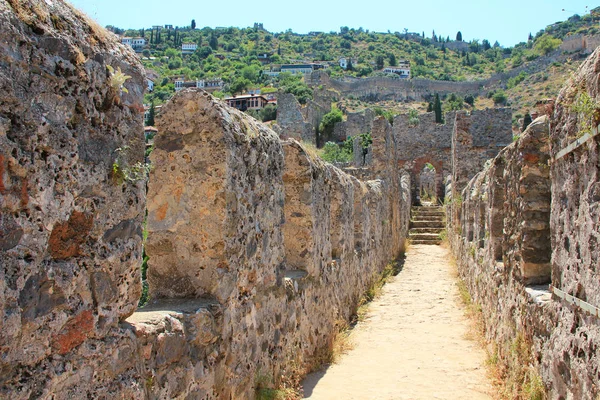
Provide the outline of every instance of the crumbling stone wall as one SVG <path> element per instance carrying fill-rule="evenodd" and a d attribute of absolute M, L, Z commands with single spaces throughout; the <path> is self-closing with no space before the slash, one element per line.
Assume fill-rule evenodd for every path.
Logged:
<path fill-rule="evenodd" d="M 435 181 L 436 195 L 439 200 L 443 200 L 445 194 L 443 178 L 453 174 L 453 184 L 458 193 L 473 176 L 481 170 L 486 160 L 492 158 L 504 147 L 512 141 L 511 114 L 510 109 L 488 109 L 470 112 L 450 112 L 445 115 L 445 124 L 436 124 L 434 113 L 419 114 L 418 123 L 411 123 L 407 114 L 395 116 L 393 127 L 397 149 L 397 165 L 411 174 L 413 202 L 417 202 L 420 185 L 420 176 L 426 163 L 432 164 L 436 170 Z"/>
<path fill-rule="evenodd" d="M 277 101 L 277 122 L 275 129 L 283 139 L 293 138 L 299 141 L 306 141 L 313 144 L 316 140 L 313 128 L 302 112 L 302 107 L 293 94 L 289 93 L 279 93 Z"/>
<path fill-rule="evenodd" d="M 481 306 L 487 339 L 493 342 L 501 363 L 515 377 L 531 379 L 539 374 L 539 359 L 542 355 L 543 341 L 554 325 L 549 312 L 547 288 L 533 285 L 549 282 L 550 240 L 550 202 L 549 145 L 548 141 L 549 123 L 543 116 L 532 123 L 518 141 L 505 148 L 478 173 L 466 186 L 459 195 L 454 195 L 448 206 L 448 233 L 454 253 L 458 261 L 459 273 L 466 284 L 475 302 Z"/>
<path fill-rule="evenodd" d="M 456 113 L 452 135 L 452 162 L 453 188 L 456 193 L 460 193 L 468 181 L 478 172 L 482 169 L 486 161 L 496 156 L 498 152 L 512 142 L 512 129 L 511 125 L 512 111 L 507 108 L 474 111 L 469 114 L 463 111 Z"/>
<path fill-rule="evenodd" d="M 553 116 L 539 118 L 528 128 L 520 139 L 499 154 L 483 171 L 470 181 L 459 198 L 454 189 L 448 228 L 452 246 L 459 262 L 459 270 L 475 301 L 480 304 L 486 323 L 486 336 L 497 343 L 500 359 L 526 386 L 538 375 L 552 398 L 596 399 L 600 393 L 599 381 L 598 346 L 600 339 L 599 316 L 589 312 L 600 305 L 598 273 L 598 239 L 600 235 L 598 204 L 599 170 L 598 137 L 593 138 L 564 156 L 558 157 L 560 152 L 597 123 L 597 111 L 576 112 L 573 105 L 578 99 L 588 97 L 595 103 L 600 95 L 598 80 L 600 50 L 596 50 L 584 63 L 575 76 L 560 93 Z M 592 306 L 588 311 L 577 304 L 580 300 Z M 562 291 L 573 298 L 568 301 L 559 296 Z"/>
<path fill-rule="evenodd" d="M 0 2 L 2 62 L 0 66 L 0 300 L 0 398 L 203 398 L 207 399 L 254 398 L 256 378 L 270 375 L 275 384 L 305 372 L 331 344 L 338 320 L 348 319 L 359 298 L 386 263 L 402 250 L 409 210 L 407 177 L 380 170 L 383 179 L 363 182 L 313 158 L 296 141 L 282 143 L 273 131 L 197 89 L 179 92 L 160 114 L 149 187 L 147 252 L 150 256 L 148 275 L 152 300 L 146 307 L 136 310 L 141 291 L 140 273 L 145 184 L 141 164 L 144 154 L 141 98 L 145 80 L 136 57 L 112 36 L 60 1 Z M 310 232 L 311 244 L 298 262 L 289 240 L 294 222 Z M 108 65 L 131 76 L 125 83 L 126 94 L 112 80 Z"/>
<path fill-rule="evenodd" d="M 393 126 L 397 149 L 397 159 L 398 167 L 409 172 L 411 177 L 413 202 L 416 204 L 420 186 L 420 175 L 426 163 L 432 164 L 436 170 L 435 184 L 437 197 L 443 200 L 442 177 L 451 173 L 452 158 L 450 154 L 455 113 L 447 113 L 445 117 L 446 124 L 437 124 L 433 112 L 419 115 L 419 120 L 417 124 L 410 124 L 408 114 L 399 115 L 395 117 Z"/>
<path fill-rule="evenodd" d="M 568 52 L 582 52 L 586 54 L 591 53 L 594 49 L 600 45 L 600 35 L 586 35 L 579 34 L 575 35 L 570 35 L 565 37 L 562 42 L 559 48 L 561 51 Z"/>
<path fill-rule="evenodd" d="M 117 383 L 119 353 L 127 351 L 127 345 L 104 352 L 120 322 L 134 312 L 141 292 L 139 268 L 142 250 L 142 222 L 145 203 L 144 184 L 133 173 L 144 155 L 142 91 L 144 86 L 143 70 L 133 52 L 117 42 L 116 38 L 61 1 L 1 1 L 0 6 L 0 211 L 0 388 L 0 397 L 13 399 L 50 397 L 51 392 L 64 399 L 102 396 L 83 384 L 102 376 L 118 385 L 128 383 L 125 376 Z M 112 84 L 107 65 L 132 77 L 125 82 L 128 94 Z M 107 385 L 102 393 L 111 392 L 113 385 Z"/>
<path fill-rule="evenodd" d="M 148 310 L 166 310 L 165 315 L 176 315 L 182 304 L 196 304 L 206 317 L 200 327 L 186 316 L 180 346 L 202 355 L 194 359 L 183 357 L 162 368 L 152 356 L 146 363 L 146 372 L 154 371 L 157 378 L 151 391 L 171 397 L 201 393 L 218 398 L 253 398 L 253 382 L 260 373 L 272 376 L 276 382 L 294 372 L 293 367 L 311 364 L 321 350 L 330 346 L 337 320 L 348 318 L 360 295 L 389 260 L 401 251 L 408 221 L 407 186 L 400 176 L 380 172 L 387 179 L 363 182 L 313 158 L 294 140 L 280 142 L 275 134 L 236 110 L 226 108 L 208 95 L 196 90 L 181 91 L 161 112 L 155 152 L 152 156 L 155 167 L 150 179 L 148 229 L 149 278 L 154 299 Z M 128 320 L 153 348 L 160 344 L 161 329 L 167 322 L 142 309 Z M 188 365 L 205 370 L 202 380 L 179 374 L 176 385 L 167 378 Z M 190 288 L 171 289 L 180 275 Z M 196 344 L 197 330 L 202 332 L 207 349 Z"/>
<path fill-rule="evenodd" d="M 598 136 L 561 158 L 556 158 L 559 152 L 598 123 L 598 111 L 579 113 L 573 112 L 573 103 L 582 96 L 588 96 L 596 105 L 600 98 L 600 86 L 598 82 L 600 67 L 600 50 L 596 49 L 582 65 L 575 76 L 562 90 L 557 98 L 555 112 L 551 122 L 551 154 L 554 159 L 551 164 L 552 189 L 552 199 L 550 219 L 552 251 L 552 285 L 557 288 L 596 307 L 600 307 L 600 282 L 598 278 L 600 254 L 600 162 L 600 140 Z M 600 393 L 600 352 L 600 330 L 599 319 L 561 300 L 555 300 L 556 314 L 554 319 L 557 323 L 549 338 L 543 362 L 543 372 L 546 379 L 551 382 L 551 390 L 565 397 L 571 395 L 575 398 L 592 398 Z"/>

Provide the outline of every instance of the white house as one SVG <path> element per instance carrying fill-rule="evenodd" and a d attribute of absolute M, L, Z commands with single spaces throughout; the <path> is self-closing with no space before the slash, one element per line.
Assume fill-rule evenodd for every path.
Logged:
<path fill-rule="evenodd" d="M 181 78 L 179 78 L 174 81 L 175 91 L 179 91 L 183 89 L 192 87 L 201 88 L 208 92 L 214 92 L 212 91 L 222 90 L 224 86 L 223 80 L 219 78 L 209 79 L 202 79 L 194 81 L 186 81 Z"/>
<path fill-rule="evenodd" d="M 121 40 L 122 43 L 131 47 L 137 52 L 141 51 L 146 44 L 146 40 L 144 38 L 138 37 L 133 38 L 131 37 L 123 37 Z"/>
<path fill-rule="evenodd" d="M 352 63 L 352 65 L 356 65 L 358 63 L 357 59 L 353 58 L 352 59 L 343 57 L 338 60 L 339 65 L 342 69 L 346 70 L 350 61 Z"/>
<path fill-rule="evenodd" d="M 387 67 L 383 69 L 384 74 L 385 73 L 393 73 L 398 75 L 402 78 L 410 78 L 410 67 Z"/>
<path fill-rule="evenodd" d="M 195 52 L 197 48 L 198 45 L 195 43 L 182 43 L 181 48 L 182 55 L 183 54 L 191 54 Z"/>
<path fill-rule="evenodd" d="M 152 92 L 154 88 L 154 81 L 148 78 L 147 79 L 147 90 L 148 92 Z"/>

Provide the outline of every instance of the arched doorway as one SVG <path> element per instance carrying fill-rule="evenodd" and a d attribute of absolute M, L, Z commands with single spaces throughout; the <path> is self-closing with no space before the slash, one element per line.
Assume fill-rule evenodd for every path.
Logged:
<path fill-rule="evenodd" d="M 421 203 L 426 202 L 437 204 L 436 176 L 436 170 L 434 166 L 430 163 L 426 163 L 422 169 L 419 175 L 419 196 Z"/>
<path fill-rule="evenodd" d="M 442 162 L 428 158 L 420 158 L 415 160 L 412 166 L 411 176 L 412 184 L 412 197 L 413 205 L 420 205 L 423 198 L 428 201 L 432 201 L 437 204 L 443 203 L 444 199 L 444 191 L 443 178 L 444 172 Z"/>

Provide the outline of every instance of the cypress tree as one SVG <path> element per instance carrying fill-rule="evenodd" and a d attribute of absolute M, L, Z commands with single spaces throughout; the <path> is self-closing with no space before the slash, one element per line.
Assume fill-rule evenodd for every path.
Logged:
<path fill-rule="evenodd" d="M 462 33 L 459 31 L 458 30 L 456 37 L 456 41 L 462 41 Z"/>
<path fill-rule="evenodd" d="M 148 115 L 147 126 L 154 126 L 155 122 L 155 107 L 154 100 L 152 100 Z"/>
<path fill-rule="evenodd" d="M 436 123 L 441 123 L 443 122 L 442 117 L 442 111 L 441 102 L 438 94 L 436 92 L 434 100 L 433 109 L 433 110 L 435 114 L 435 119 Z"/>

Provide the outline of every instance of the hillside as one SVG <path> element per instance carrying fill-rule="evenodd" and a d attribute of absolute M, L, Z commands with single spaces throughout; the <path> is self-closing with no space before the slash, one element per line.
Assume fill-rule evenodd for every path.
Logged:
<path fill-rule="evenodd" d="M 303 103 L 311 97 L 311 92 L 299 78 L 283 74 L 278 78 L 264 73 L 282 64 L 317 63 L 323 66 L 332 79 L 359 78 L 380 76 L 397 77 L 381 72 L 384 67 L 399 65 L 403 60 L 410 62 L 412 78 L 459 82 L 483 80 L 536 62 L 539 57 L 550 54 L 561 45 L 563 39 L 575 34 L 593 35 L 598 33 L 597 23 L 598 13 L 593 10 L 583 17 L 575 16 L 547 27 L 528 40 L 513 47 L 503 47 L 486 39 L 463 42 L 460 31 L 453 37 L 437 37 L 434 31 L 429 35 L 404 32 L 392 32 L 382 33 L 342 27 L 339 32 L 314 32 L 304 35 L 292 32 L 270 33 L 258 24 L 251 28 L 202 28 L 161 26 L 147 29 L 134 29 L 126 30 L 109 26 L 112 31 L 123 36 L 143 37 L 147 44 L 139 50 L 144 66 L 156 77 L 154 92 L 146 94 L 145 103 L 163 104 L 175 92 L 174 77 L 181 77 L 188 80 L 219 78 L 225 83 L 223 89 L 213 94 L 219 97 L 244 93 L 250 89 L 261 89 L 263 94 L 281 89 L 295 94 Z M 516 110 L 516 118 L 527 113 L 539 98 L 554 97 L 570 72 L 579 65 L 578 57 L 572 57 L 566 62 L 555 62 L 547 69 L 522 74 L 492 86 L 488 92 L 474 100 L 473 109 L 497 105 L 509 105 Z M 395 113 L 415 108 L 424 112 L 428 106 L 427 102 L 403 105 L 391 102 L 376 105 Z M 471 106 L 452 97 L 452 103 L 445 102 L 444 109 L 459 109 Z M 349 110 L 372 106 L 350 99 L 342 99 Z M 198 48 L 190 54 L 181 54 L 181 43 L 194 43 Z M 343 56 L 352 62 L 346 70 L 341 68 L 338 61 Z"/>

